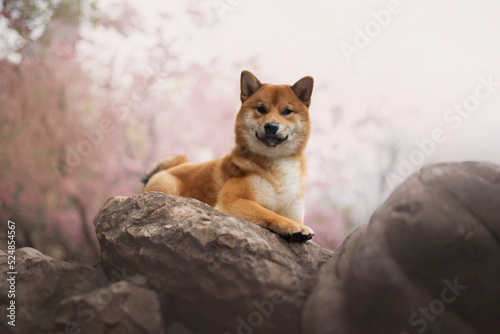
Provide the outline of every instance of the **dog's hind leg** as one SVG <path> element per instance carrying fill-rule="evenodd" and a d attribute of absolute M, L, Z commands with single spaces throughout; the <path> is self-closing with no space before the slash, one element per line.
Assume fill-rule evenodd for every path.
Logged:
<path fill-rule="evenodd" d="M 167 194 L 174 195 L 179 195 L 179 187 L 178 187 L 180 180 L 175 176 L 169 173 L 168 170 L 163 170 L 158 172 L 151 176 L 147 183 L 143 188 L 142 193 L 154 191 L 162 192 Z"/>
<path fill-rule="evenodd" d="M 152 176 L 161 171 L 164 170 L 174 167 L 187 162 L 187 159 L 185 155 L 174 155 L 163 158 L 159 161 L 141 178 L 141 181 L 145 186 L 151 178 Z"/>
<path fill-rule="evenodd" d="M 174 176 L 168 173 L 168 169 L 186 163 L 187 159 L 185 155 L 173 155 L 165 158 L 156 163 L 146 174 L 141 180 L 144 184 L 142 191 L 142 193 L 153 191 L 158 191 L 173 195 L 178 195 L 178 186 L 179 180 Z"/>

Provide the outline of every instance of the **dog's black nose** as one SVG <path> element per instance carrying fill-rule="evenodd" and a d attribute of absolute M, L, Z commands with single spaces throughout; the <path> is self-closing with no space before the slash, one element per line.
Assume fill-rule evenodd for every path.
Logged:
<path fill-rule="evenodd" d="M 272 134 L 276 134 L 279 128 L 279 125 L 273 122 L 268 122 L 270 123 L 266 123 L 264 127 L 266 134 L 270 135 Z"/>

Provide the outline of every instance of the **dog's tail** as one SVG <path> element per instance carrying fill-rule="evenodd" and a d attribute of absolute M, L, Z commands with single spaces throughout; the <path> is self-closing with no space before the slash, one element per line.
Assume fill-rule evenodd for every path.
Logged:
<path fill-rule="evenodd" d="M 187 162 L 187 159 L 185 155 L 174 155 L 163 158 L 159 161 L 141 178 L 141 182 L 145 185 L 146 185 L 151 177 L 155 174 L 163 170 L 165 170 L 176 166 Z"/>

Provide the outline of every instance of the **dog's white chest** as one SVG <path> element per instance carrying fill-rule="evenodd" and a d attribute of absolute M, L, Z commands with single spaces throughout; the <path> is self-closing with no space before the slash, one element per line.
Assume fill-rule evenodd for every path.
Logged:
<path fill-rule="evenodd" d="M 254 192 L 256 202 L 262 206 L 281 215 L 298 222 L 302 223 L 304 210 L 303 190 L 305 186 L 305 176 L 301 169 L 301 162 L 296 160 L 286 159 L 275 164 L 263 175 L 252 175 L 250 179 Z"/>

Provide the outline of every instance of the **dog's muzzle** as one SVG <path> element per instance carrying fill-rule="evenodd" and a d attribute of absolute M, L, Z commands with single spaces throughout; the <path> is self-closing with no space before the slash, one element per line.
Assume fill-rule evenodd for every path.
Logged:
<path fill-rule="evenodd" d="M 259 136 L 258 132 L 256 132 L 255 135 L 259 140 L 267 146 L 271 147 L 275 147 L 288 139 L 288 134 L 286 137 L 282 138 L 275 134 L 267 134 Z"/>

